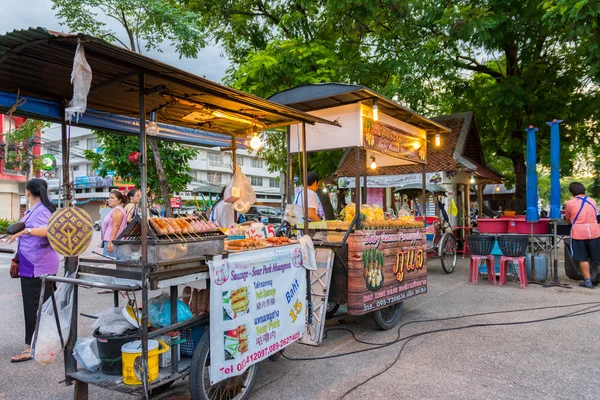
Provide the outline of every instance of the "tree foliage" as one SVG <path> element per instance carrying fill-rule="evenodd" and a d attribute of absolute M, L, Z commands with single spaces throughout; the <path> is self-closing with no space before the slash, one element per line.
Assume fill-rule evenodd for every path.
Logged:
<path fill-rule="evenodd" d="M 133 152 L 139 151 L 139 138 L 130 136 L 116 135 L 109 132 L 95 131 L 98 139 L 98 145 L 101 151 L 89 150 L 84 151 L 85 157 L 92 161 L 92 168 L 98 170 L 101 177 L 112 173 L 126 181 L 130 181 L 140 188 L 141 184 L 141 173 L 139 164 L 132 164 L 127 157 Z M 191 169 L 188 163 L 196 157 L 196 150 L 174 143 L 161 141 L 157 143 L 166 176 L 173 191 L 184 191 L 192 181 L 190 174 Z M 147 186 L 156 194 L 160 193 L 159 182 L 153 158 L 148 158 L 148 173 Z"/>

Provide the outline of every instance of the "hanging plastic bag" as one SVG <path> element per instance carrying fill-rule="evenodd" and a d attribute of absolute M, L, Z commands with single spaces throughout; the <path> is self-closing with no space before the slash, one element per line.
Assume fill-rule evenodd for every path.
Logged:
<path fill-rule="evenodd" d="M 33 347 L 32 352 L 34 359 L 40 364 L 45 365 L 53 362 L 62 350 L 62 346 L 56 321 L 51 297 L 43 304 L 37 329 L 34 333 Z M 73 285 L 65 283 L 59 283 L 54 294 L 56 305 L 63 341 L 65 344 L 69 337 L 74 289 Z"/>
<path fill-rule="evenodd" d="M 71 82 L 73 85 L 73 97 L 68 108 L 65 109 L 65 116 L 69 123 L 75 114 L 77 121 L 78 121 L 80 115 L 84 113 L 87 107 L 87 97 L 91 86 L 92 78 L 92 71 L 90 66 L 85 57 L 84 47 L 83 47 L 82 43 L 78 43 L 75 54 L 71 78 Z"/>
<path fill-rule="evenodd" d="M 149 300 L 148 315 L 149 322 L 152 326 L 157 328 L 164 327 L 171 325 L 170 297 L 168 294 L 164 294 Z M 191 318 L 192 318 L 192 313 L 189 307 L 184 304 L 180 299 L 177 299 L 177 322 L 182 322 Z"/>
<path fill-rule="evenodd" d="M 105 335 L 119 335 L 128 330 L 137 328 L 125 318 L 122 311 L 124 307 L 115 307 L 106 310 L 100 314 L 92 326 L 94 330 L 98 329 L 100 334 Z"/>
<path fill-rule="evenodd" d="M 256 201 L 256 197 L 255 192 L 249 179 L 243 173 L 240 167 L 237 167 L 234 173 L 233 179 L 230 181 L 225 190 L 224 197 L 225 201 L 233 204 L 235 209 L 238 213 L 245 214 Z"/>
<path fill-rule="evenodd" d="M 76 343 L 73 350 L 73 355 L 77 362 L 86 369 L 91 372 L 95 372 L 99 370 L 100 366 L 100 361 L 98 353 L 97 344 L 96 338 L 92 337 L 90 338 L 79 338 Z"/>
<path fill-rule="evenodd" d="M 287 204 L 285 209 L 284 216 L 284 220 L 294 227 L 297 224 L 302 221 L 303 215 L 303 209 L 300 205 L 296 204 Z"/>

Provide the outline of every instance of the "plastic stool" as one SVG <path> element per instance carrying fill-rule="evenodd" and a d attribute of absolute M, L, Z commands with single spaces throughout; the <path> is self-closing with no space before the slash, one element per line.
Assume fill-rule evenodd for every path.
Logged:
<path fill-rule="evenodd" d="M 494 265 L 494 256 L 490 255 L 485 256 L 481 255 L 470 255 L 470 261 L 469 282 L 473 282 L 476 286 L 478 282 L 479 268 L 481 264 L 480 261 L 484 261 L 486 265 L 488 278 L 488 282 L 493 282 L 494 285 L 496 285 L 496 279 Z"/>
<path fill-rule="evenodd" d="M 525 257 L 514 257 L 502 256 L 500 260 L 500 277 L 499 286 L 506 284 L 509 265 L 509 263 L 512 264 L 515 260 L 518 264 L 519 274 L 520 288 L 525 289 L 527 285 L 527 277 L 526 270 Z"/>

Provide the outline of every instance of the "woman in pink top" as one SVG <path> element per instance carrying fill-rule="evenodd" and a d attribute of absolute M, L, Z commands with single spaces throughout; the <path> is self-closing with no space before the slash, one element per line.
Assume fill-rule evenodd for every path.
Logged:
<path fill-rule="evenodd" d="M 122 232 L 125 228 L 127 224 L 126 212 L 123 206 L 126 204 L 126 196 L 114 189 L 109 195 L 108 204 L 113 210 L 104 218 L 102 229 L 103 233 L 103 254 L 109 256 L 114 257 L 114 247 L 113 242 Z"/>
<path fill-rule="evenodd" d="M 565 217 L 570 220 L 572 224 L 571 235 L 571 242 L 572 258 L 578 262 L 585 281 L 580 286 L 592 289 L 594 288 L 590 278 L 590 261 L 595 262 L 600 262 L 600 226 L 597 220 L 597 206 L 595 201 L 585 195 L 585 187 L 580 182 L 574 182 L 569 185 L 569 190 L 574 197 L 565 204 Z"/>

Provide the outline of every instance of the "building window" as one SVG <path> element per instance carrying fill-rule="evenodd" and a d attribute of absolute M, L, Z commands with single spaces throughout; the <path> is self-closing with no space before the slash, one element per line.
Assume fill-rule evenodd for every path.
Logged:
<path fill-rule="evenodd" d="M 209 167 L 218 167 L 222 168 L 227 166 L 222 160 L 220 156 L 220 154 L 212 153 L 208 153 L 208 157 Z"/>
<path fill-rule="evenodd" d="M 72 171 L 79 171 L 79 166 L 77 165 L 72 167 Z"/>
<path fill-rule="evenodd" d="M 60 154 L 60 150 L 57 148 L 52 147 L 47 149 L 46 153 L 50 155 L 54 155 L 55 156 Z"/>
<path fill-rule="evenodd" d="M 256 158 L 252 158 L 251 161 L 251 167 L 256 168 L 263 168 L 263 160 L 261 159 Z"/>
<path fill-rule="evenodd" d="M 91 177 L 96 176 L 97 176 L 97 170 L 93 168 L 92 167 L 91 165 L 87 165 L 86 168 L 86 175 Z"/>
<path fill-rule="evenodd" d="M 220 184 L 223 183 L 223 174 L 221 173 L 209 173 L 208 175 L 208 179 L 210 183 L 216 183 Z"/>
<path fill-rule="evenodd" d="M 98 147 L 97 138 L 89 138 L 91 139 L 87 139 L 87 149 L 90 150 L 96 150 Z"/>
<path fill-rule="evenodd" d="M 75 147 L 79 146 L 80 142 L 79 144 L 79 140 L 75 140 L 77 141 L 71 141 L 71 147 Z"/>
<path fill-rule="evenodd" d="M 260 177 L 251 176 L 250 178 L 252 186 L 262 187 L 263 185 L 263 179 L 264 178 Z"/>
<path fill-rule="evenodd" d="M 279 188 L 279 180 L 275 178 L 269 178 L 269 187 L 274 188 Z"/>
<path fill-rule="evenodd" d="M 240 156 L 239 155 L 236 159 L 237 165 L 242 166 L 244 165 L 243 160 L 244 162 L 244 158 Z"/>

